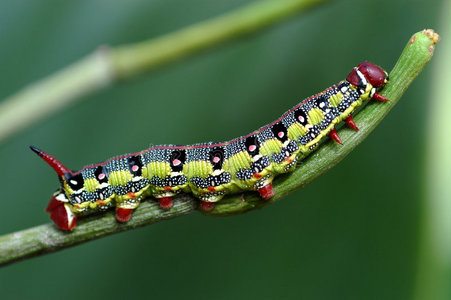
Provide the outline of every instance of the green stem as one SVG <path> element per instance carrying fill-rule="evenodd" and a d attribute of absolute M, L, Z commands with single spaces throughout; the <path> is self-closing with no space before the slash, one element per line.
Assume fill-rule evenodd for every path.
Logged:
<path fill-rule="evenodd" d="M 29 86 L 1 102 L 0 107 L 0 141 L 28 127 L 39 120 L 56 112 L 87 95 L 110 85 L 117 79 L 126 79 L 179 59 L 248 34 L 254 33 L 284 20 L 293 15 L 307 10 L 329 0 L 268 0 L 264 1 L 256 1 L 242 8 L 222 16 L 193 25 L 173 33 L 164 36 L 139 43 L 112 48 L 102 47 L 91 55 L 40 81 Z"/>
<path fill-rule="evenodd" d="M 338 145 L 330 141 L 326 142 L 315 152 L 304 160 L 293 173 L 278 177 L 274 183 L 275 196 L 270 201 L 264 201 L 255 193 L 249 192 L 227 196 L 214 207 L 208 214 L 218 216 L 238 214 L 273 203 L 311 182 L 336 164 L 364 139 L 377 125 L 398 101 L 406 89 L 421 71 L 431 58 L 438 36 L 431 30 L 418 32 L 412 37 L 402 53 L 390 75 L 390 82 L 382 93 L 391 100 L 387 103 L 373 103 L 365 107 L 355 118 L 359 125 L 360 130 L 356 132 L 343 128 L 340 133 L 344 146 Z M 67 247 L 115 233 L 183 215 L 190 213 L 197 208 L 197 201 L 190 194 L 178 196 L 174 199 L 175 205 L 168 211 L 162 211 L 154 201 L 144 201 L 133 214 L 133 218 L 126 224 L 116 223 L 113 212 L 81 219 L 73 232 L 64 232 L 49 224 L 6 235 L 0 237 L 0 265 L 4 265 L 26 258 L 63 249 Z"/>

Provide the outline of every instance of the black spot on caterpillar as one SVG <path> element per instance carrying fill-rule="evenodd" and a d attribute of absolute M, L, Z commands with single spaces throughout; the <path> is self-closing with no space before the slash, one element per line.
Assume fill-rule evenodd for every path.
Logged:
<path fill-rule="evenodd" d="M 294 170 L 299 156 L 308 155 L 327 134 L 341 145 L 341 141 L 334 126 L 343 120 L 351 127 L 358 130 L 352 118 L 352 114 L 363 102 L 372 98 L 381 101 L 388 100 L 375 90 L 383 88 L 388 81 L 388 74 L 378 66 L 368 62 L 364 62 L 353 68 L 345 80 L 312 97 L 307 98 L 285 113 L 277 120 L 245 136 L 221 143 L 208 143 L 183 146 L 168 145 L 156 146 L 140 152 L 116 157 L 99 164 L 86 166 L 77 172 L 71 171 L 52 156 L 35 147 L 29 146 L 36 153 L 56 171 L 60 181 L 60 188 L 53 194 L 46 210 L 56 225 L 65 230 L 74 229 L 78 215 L 116 207 L 116 221 L 127 222 L 142 199 L 152 196 L 158 199 L 161 209 L 170 209 L 172 205 L 172 197 L 179 193 L 191 193 L 200 200 L 202 209 L 209 210 L 225 195 L 245 190 L 258 191 L 263 199 L 269 199 L 274 195 L 272 184 L 274 176 Z"/>

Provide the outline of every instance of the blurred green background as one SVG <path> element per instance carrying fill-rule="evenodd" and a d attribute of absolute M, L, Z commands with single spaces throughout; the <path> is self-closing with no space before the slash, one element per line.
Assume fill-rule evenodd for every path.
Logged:
<path fill-rule="evenodd" d="M 240 216 L 221 218 L 206 217 L 198 213 L 97 240 L 52 254 L 23 261 L 0 269 L 0 299 L 146 298 L 225 299 L 412 299 L 417 288 L 424 164 L 426 116 L 431 79 L 440 53 L 439 43 L 434 59 L 409 89 L 401 101 L 376 130 L 341 163 L 315 182 L 274 205 Z M 3 142 L 0 146 L 1 185 L 0 235 L 50 222 L 44 208 L 58 184 L 55 174 L 27 148 L 34 144 L 54 155 L 70 168 L 75 169 L 119 154 L 141 150 L 152 144 L 188 144 L 207 141 L 223 141 L 245 134 L 273 120 L 302 99 L 344 79 L 353 66 L 366 59 L 390 70 L 412 33 L 432 27 L 440 34 L 443 1 L 335 1 L 293 18 L 259 33 L 210 50 L 101 91 Z M 20 1 L 4 0 L 0 2 L 0 100 L 85 56 L 101 45 L 117 45 L 145 40 L 230 11 L 253 1 L 169 0 L 140 1 L 96 0 L 65 1 L 49 0 Z"/>

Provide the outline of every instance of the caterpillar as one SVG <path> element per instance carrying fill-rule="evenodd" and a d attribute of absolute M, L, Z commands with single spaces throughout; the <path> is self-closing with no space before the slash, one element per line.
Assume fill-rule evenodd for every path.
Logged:
<path fill-rule="evenodd" d="M 70 170 L 51 155 L 33 146 L 29 147 L 55 170 L 60 182 L 60 187 L 52 196 L 46 210 L 56 225 L 63 230 L 75 229 L 77 216 L 96 211 L 106 210 L 115 207 L 117 222 L 127 222 L 142 200 L 151 196 L 158 199 L 160 208 L 166 210 L 173 206 L 172 197 L 180 193 L 191 193 L 200 200 L 200 209 L 209 210 L 227 194 L 243 191 L 257 191 L 263 199 L 270 199 L 274 194 L 272 184 L 273 178 L 279 174 L 293 171 L 297 163 L 316 148 L 318 144 L 324 137 L 329 136 L 337 142 L 342 143 L 334 127 L 343 120 L 353 129 L 359 130 L 351 115 L 365 100 L 389 101 L 377 91 L 385 86 L 389 78 L 387 72 L 372 63 L 362 62 L 350 72 L 346 79 L 320 93 L 303 100 L 275 121 L 247 135 L 222 143 L 206 143 L 183 146 L 169 145 L 155 146 L 140 152 L 115 157 L 105 162 L 87 166 L 76 172 Z"/>

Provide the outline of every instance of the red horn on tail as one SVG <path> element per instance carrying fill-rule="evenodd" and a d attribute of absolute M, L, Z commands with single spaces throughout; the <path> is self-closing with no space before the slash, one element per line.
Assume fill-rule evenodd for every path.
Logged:
<path fill-rule="evenodd" d="M 33 146 L 30 146 L 30 149 L 38 155 L 54 169 L 58 175 L 59 176 L 63 176 L 67 173 L 71 173 L 71 171 L 67 168 L 59 161 L 55 158 L 49 154 Z"/>

